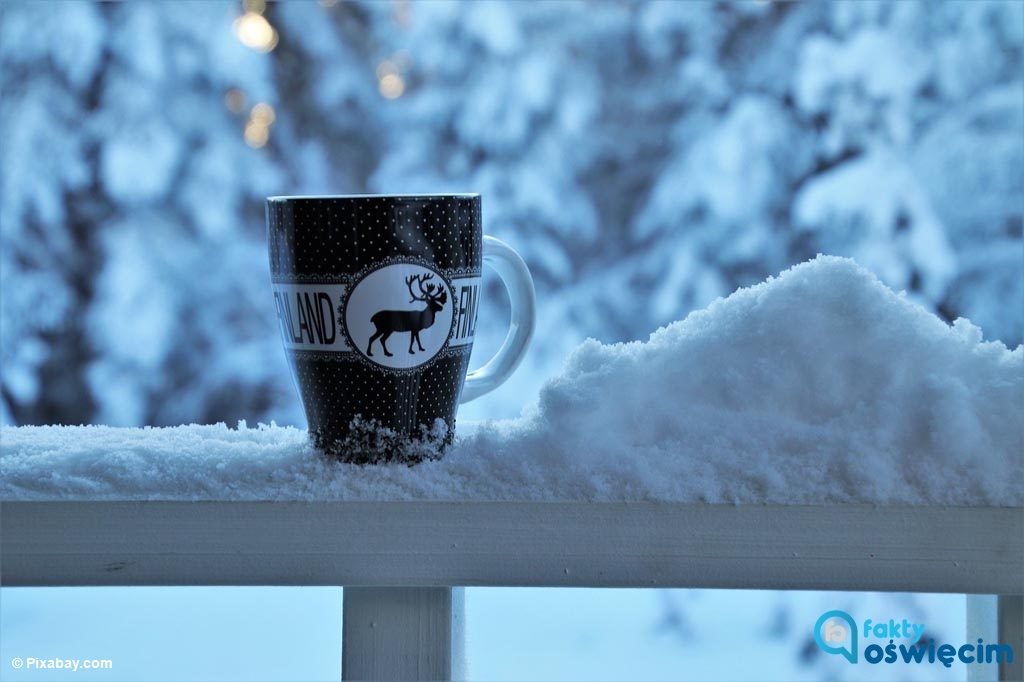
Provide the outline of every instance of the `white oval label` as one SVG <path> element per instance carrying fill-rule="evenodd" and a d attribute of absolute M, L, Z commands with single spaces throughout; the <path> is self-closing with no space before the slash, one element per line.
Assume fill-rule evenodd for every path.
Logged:
<path fill-rule="evenodd" d="M 346 300 L 344 311 L 345 324 L 351 345 L 367 359 L 381 366 L 396 369 L 410 369 L 425 364 L 443 349 L 453 328 L 455 306 L 451 287 L 440 272 L 418 264 L 401 263 L 384 266 L 370 273 L 354 285 Z"/>

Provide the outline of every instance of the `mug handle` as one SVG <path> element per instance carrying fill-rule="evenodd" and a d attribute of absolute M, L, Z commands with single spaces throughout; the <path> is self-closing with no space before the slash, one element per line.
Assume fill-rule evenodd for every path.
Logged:
<path fill-rule="evenodd" d="M 498 239 L 485 235 L 483 239 L 483 261 L 497 272 L 507 290 L 511 306 L 510 325 L 506 338 L 495 355 L 479 369 L 470 372 L 467 376 L 459 403 L 469 402 L 493 390 L 506 381 L 522 361 L 527 347 L 534 333 L 536 320 L 534 283 L 526 264 L 516 251 Z"/>

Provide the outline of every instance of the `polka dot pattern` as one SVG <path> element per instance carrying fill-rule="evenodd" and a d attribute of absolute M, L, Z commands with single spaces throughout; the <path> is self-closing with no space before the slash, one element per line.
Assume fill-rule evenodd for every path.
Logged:
<path fill-rule="evenodd" d="M 427 261 L 450 280 L 453 275 L 478 275 L 482 266 L 482 239 L 480 198 L 476 195 L 428 196 L 270 199 L 267 203 L 268 241 L 272 278 L 277 282 L 350 282 L 358 273 L 390 259 L 407 257 Z M 364 452 L 347 452 L 343 446 L 353 420 L 372 421 L 413 438 L 441 419 L 454 430 L 456 410 L 467 370 L 472 344 L 444 349 L 434 361 L 418 370 L 396 373 L 360 360 L 355 352 L 326 354 L 287 350 L 315 444 L 342 459 L 365 462 L 375 460 Z M 382 453 L 378 460 L 392 458 L 389 453 Z"/>
<path fill-rule="evenodd" d="M 386 259 L 400 257 L 426 260 L 441 270 L 479 272 L 482 262 L 481 204 L 479 195 L 433 196 L 270 199 L 267 203 L 268 239 L 271 271 L 276 281 L 326 281 L 347 282 L 357 273 Z"/>

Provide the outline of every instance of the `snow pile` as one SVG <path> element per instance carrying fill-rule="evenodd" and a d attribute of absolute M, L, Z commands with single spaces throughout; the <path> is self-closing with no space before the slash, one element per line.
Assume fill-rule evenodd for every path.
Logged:
<path fill-rule="evenodd" d="M 458 440 L 443 460 L 410 467 L 399 465 L 361 467 L 324 460 L 308 447 L 303 430 L 273 427 L 227 429 L 224 425 L 135 430 L 100 427 L 27 427 L 3 429 L 0 496 L 9 499 L 74 498 L 209 499 L 517 499 L 664 500 L 751 503 L 880 502 L 917 504 L 1024 505 L 1024 420 L 1024 347 L 1011 351 L 999 342 L 983 342 L 980 329 L 961 319 L 951 326 L 889 289 L 851 260 L 820 256 L 762 284 L 741 291 L 652 334 L 648 341 L 606 346 L 589 340 L 571 354 L 561 374 L 544 385 L 539 403 L 516 420 L 462 426 Z"/>

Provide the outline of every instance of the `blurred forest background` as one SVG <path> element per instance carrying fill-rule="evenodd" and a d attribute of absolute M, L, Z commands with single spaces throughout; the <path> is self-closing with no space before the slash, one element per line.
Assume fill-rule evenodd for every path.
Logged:
<path fill-rule="evenodd" d="M 169 424 L 244 420 L 304 424 L 275 329 L 268 283 L 262 199 L 269 194 L 481 191 L 486 229 L 520 249 L 537 278 L 541 331 L 524 367 L 504 389 L 463 409 L 462 417 L 515 416 L 573 345 L 589 335 L 606 342 L 637 339 L 722 295 L 822 252 L 852 257 L 948 320 L 966 315 L 991 338 L 1018 345 L 1024 328 L 1022 10 L 1021 2 L 882 3 L 542 2 L 338 2 L 271 4 L 248 2 L 3 3 L 0 36 L 2 157 L 0 265 L 3 423 Z M 503 293 L 490 282 L 476 364 L 505 334 Z"/>
<path fill-rule="evenodd" d="M 264 239 L 263 197 L 271 194 L 477 191 L 483 193 L 486 230 L 518 248 L 536 276 L 541 330 L 523 368 L 500 390 L 463 408 L 461 417 L 516 416 L 573 345 L 589 335 L 608 342 L 636 339 L 712 300 L 822 252 L 851 257 L 947 320 L 966 315 L 991 338 L 1018 345 L 1024 328 L 1024 69 L 1024 4 L 1017 2 L 720 3 L 716 2 L 336 2 L 273 4 L 247 2 L 19 3 L 0 4 L 0 368 L 0 423 L 172 424 L 239 420 L 304 425 L 275 327 Z M 962 611 L 943 596 L 745 593 L 649 592 L 655 604 L 605 593 L 558 592 L 564 610 L 544 616 L 544 626 L 573 633 L 530 640 L 542 603 L 478 589 L 468 602 L 487 606 L 470 671 L 487 678 L 593 674 L 659 677 L 739 675 L 843 679 L 857 671 L 818 653 L 809 635 L 814 616 L 830 608 L 870 607 L 870 616 L 919 618 L 937 638 L 962 639 Z M 84 589 L 74 598 L 94 601 L 72 619 L 67 595 L 9 590 L 8 644 L 65 641 L 54 632 L 98 632 L 140 619 L 117 653 L 130 663 L 131 651 L 167 651 L 160 638 L 182 642 L 195 625 L 162 627 L 186 597 L 165 589 L 143 599 Z M 274 639 L 256 647 L 227 621 L 207 643 L 226 680 L 244 676 L 243 657 L 268 674 L 304 644 L 277 625 L 259 626 Z M 507 308 L 492 277 L 476 343 L 482 358 L 504 337 Z M 238 613 L 225 590 L 202 597 L 211 624 Z M 533 652 L 518 663 L 498 655 L 515 627 L 521 652 Z M 750 635 L 763 652 L 736 658 L 736 637 Z M 301 611 L 267 621 L 315 623 L 309 604 Z M 963 673 L 927 668 L 889 671 L 901 677 Z M 701 623 L 723 621 L 718 636 L 701 643 Z M 630 641 L 645 655 L 609 659 Z M 166 674 L 183 678 L 189 670 L 177 658 Z M 220 677 L 210 661 L 195 675 Z"/>

